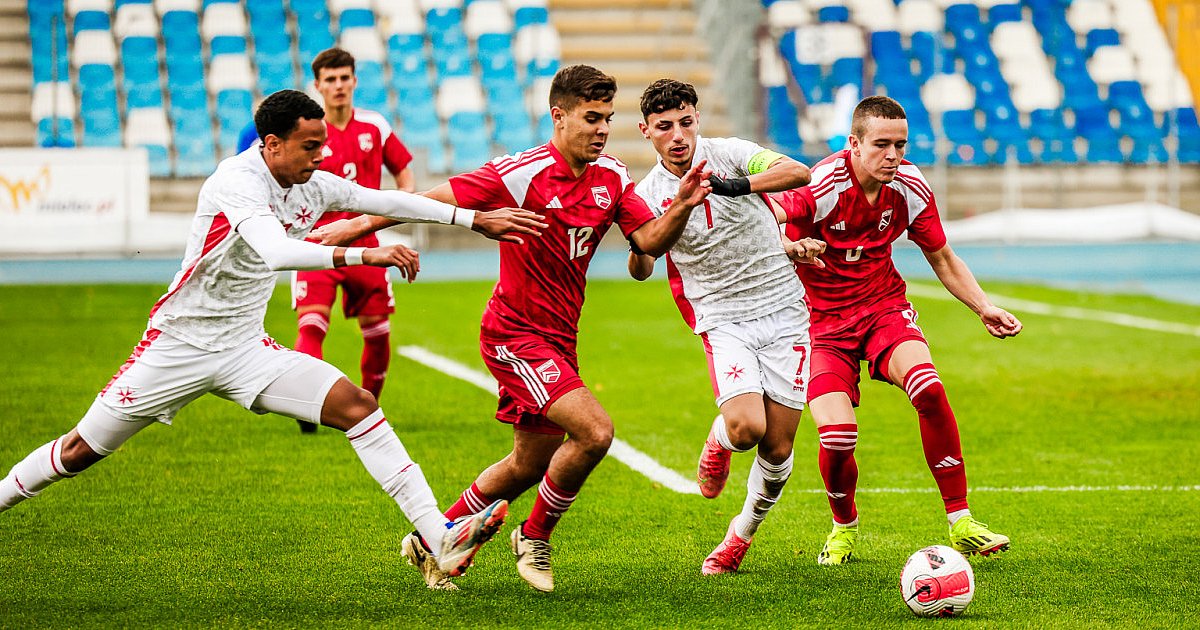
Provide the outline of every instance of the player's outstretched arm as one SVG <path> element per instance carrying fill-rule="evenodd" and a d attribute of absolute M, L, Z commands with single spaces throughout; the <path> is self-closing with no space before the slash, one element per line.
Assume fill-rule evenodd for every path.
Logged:
<path fill-rule="evenodd" d="M 793 241 L 783 236 L 785 252 L 792 261 L 804 264 L 810 264 L 820 268 L 825 268 L 826 264 L 818 257 L 826 250 L 826 242 L 808 237 Z"/>
<path fill-rule="evenodd" d="M 354 248 L 325 246 L 289 238 L 283 228 L 274 217 L 262 215 L 251 217 L 239 223 L 236 229 L 238 233 L 273 271 L 327 269 L 350 265 L 397 266 L 404 277 L 412 283 L 419 268 L 419 256 L 417 252 L 402 245 L 372 248 Z"/>
<path fill-rule="evenodd" d="M 940 281 L 948 291 L 978 315 L 989 334 L 1001 339 L 1017 335 L 1023 328 L 1022 323 L 1010 313 L 992 304 L 963 260 L 957 256 L 948 244 L 936 251 L 923 253 Z"/>
<path fill-rule="evenodd" d="M 786 156 L 767 152 L 777 156 L 764 170 L 742 177 L 724 179 L 714 175 L 709 178 L 713 194 L 724 196 L 738 196 L 759 193 L 779 192 L 807 185 L 811 180 L 811 172 L 807 166 Z"/>
<path fill-rule="evenodd" d="M 707 167 L 707 160 L 701 160 L 688 171 L 681 180 L 677 193 L 670 206 L 662 215 L 644 224 L 631 234 L 632 241 L 644 254 L 655 257 L 665 254 L 680 237 L 694 208 L 702 204 L 712 189 L 709 179 L 712 173 Z"/>

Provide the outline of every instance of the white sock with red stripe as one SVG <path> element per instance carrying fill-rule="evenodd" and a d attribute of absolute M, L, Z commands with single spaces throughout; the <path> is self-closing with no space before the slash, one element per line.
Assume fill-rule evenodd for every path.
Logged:
<path fill-rule="evenodd" d="M 35 497 L 51 484 L 62 479 L 75 476 L 75 474 L 67 472 L 61 460 L 62 440 L 66 437 L 63 436 L 38 448 L 11 469 L 6 477 L 0 481 L 0 513 L 27 499 Z"/>
<path fill-rule="evenodd" d="M 377 410 L 345 433 L 366 469 L 395 501 L 435 554 L 440 550 L 449 522 L 438 508 L 436 500 L 419 466 L 412 460 L 398 437 L 388 423 L 381 409 Z"/>
<path fill-rule="evenodd" d="M 741 512 L 734 522 L 735 533 L 743 540 L 750 541 L 770 510 L 777 502 L 792 471 L 794 456 L 789 455 L 788 459 L 779 464 L 773 464 L 757 456 L 750 472 L 747 483 L 747 496 Z"/>

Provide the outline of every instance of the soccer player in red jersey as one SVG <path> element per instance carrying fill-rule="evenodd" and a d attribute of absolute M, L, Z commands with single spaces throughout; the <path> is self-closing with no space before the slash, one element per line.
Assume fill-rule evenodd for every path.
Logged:
<path fill-rule="evenodd" d="M 446 514 L 452 519 L 477 512 L 496 498 L 517 497 L 536 484 L 539 488 L 530 516 L 511 536 L 519 574 L 536 590 L 553 590 L 550 536 L 595 466 L 604 458 L 613 437 L 613 421 L 579 377 L 576 354 L 577 327 L 584 296 L 587 268 L 600 240 L 615 222 L 638 250 L 655 257 L 664 254 L 679 238 L 693 209 L 701 205 L 711 189 L 706 161 L 699 161 L 683 176 L 671 206 L 658 218 L 634 191 L 634 182 L 622 162 L 602 152 L 608 138 L 616 80 L 591 66 L 577 65 L 562 69 L 553 78 L 549 99 L 555 129 L 550 143 L 496 159 L 427 193 L 436 200 L 486 209 L 510 205 L 538 211 L 548 225 L 538 238 L 500 246 L 500 278 L 483 315 L 480 343 L 485 364 L 501 385 L 497 419 L 514 426 L 513 452 L 483 471 Z M 412 535 L 405 540 L 405 553 L 423 572 L 430 588 L 449 588 L 449 580 L 435 565 L 424 561 L 421 539 Z M 350 223 L 373 230 L 393 223 L 365 216 Z"/>
<path fill-rule="evenodd" d="M 318 54 L 311 63 L 315 88 L 323 97 L 328 136 L 320 169 L 375 190 L 381 187 L 382 171 L 385 166 L 392 175 L 397 189 L 412 193 L 415 179 L 410 166 L 412 155 L 396 136 L 382 113 L 353 107 L 353 95 L 356 85 L 355 58 L 345 50 L 333 47 Z M 391 356 L 389 315 L 394 312 L 394 299 L 386 268 L 361 266 L 338 269 L 294 272 L 292 288 L 293 303 L 298 319 L 297 350 L 318 358 L 323 356 L 322 345 L 329 327 L 332 305 L 341 286 L 344 317 L 357 317 L 363 340 L 360 366 L 362 387 L 379 398 Z M 317 227 L 341 219 L 358 216 L 349 212 L 329 212 L 316 223 Z M 372 233 L 349 245 L 364 247 L 378 247 L 378 238 Z M 316 431 L 316 425 L 300 422 L 301 431 Z"/>
<path fill-rule="evenodd" d="M 840 564 L 851 558 L 857 536 L 858 516 L 854 500 L 858 472 L 854 454 L 858 434 L 854 409 L 859 403 L 859 361 L 867 361 L 872 378 L 902 387 L 917 411 L 925 458 L 942 495 L 949 520 L 951 544 L 960 552 L 986 555 L 1008 549 L 1009 537 L 993 532 L 972 517 L 967 504 L 967 484 L 957 424 L 912 305 L 906 300 L 906 286 L 891 260 L 891 244 L 905 234 L 920 247 L 937 276 L 946 289 L 978 315 L 989 334 L 1001 339 L 1019 334 L 1023 324 L 1010 313 L 992 304 L 966 265 L 947 244 L 932 191 L 918 168 L 903 159 L 908 133 L 905 111 L 895 100 L 876 95 L 862 100 L 854 111 L 848 149 L 831 155 L 813 168 L 812 184 L 780 195 L 790 239 L 809 237 L 826 241 L 825 266 L 796 265 L 807 292 L 812 315 L 813 353 L 808 398 L 820 439 L 819 464 L 835 522 L 817 562 L 824 565 Z"/>

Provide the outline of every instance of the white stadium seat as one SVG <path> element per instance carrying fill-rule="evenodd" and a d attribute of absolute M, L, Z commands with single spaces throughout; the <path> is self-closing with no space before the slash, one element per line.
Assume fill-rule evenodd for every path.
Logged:
<path fill-rule="evenodd" d="M 1027 113 L 1037 109 L 1057 109 L 1062 103 L 1062 89 L 1060 84 L 1049 74 L 1036 81 L 1028 80 L 1012 87 L 1012 97 L 1014 105 L 1020 112 Z"/>
<path fill-rule="evenodd" d="M 892 0 L 852 0 L 849 4 L 851 4 L 853 21 L 862 25 L 872 31 L 889 31 L 897 29 L 897 12 L 895 4 Z"/>
<path fill-rule="evenodd" d="M 465 34 L 472 40 L 476 40 L 480 35 L 488 33 L 512 33 L 514 26 L 512 16 L 499 0 L 475 0 L 467 8 L 463 26 Z"/>
<path fill-rule="evenodd" d="M 481 84 L 477 78 L 472 76 L 465 77 L 452 77 L 444 79 L 439 86 L 435 107 L 440 118 L 448 119 L 453 115 L 460 112 L 483 112 L 485 108 L 485 100 Z"/>
<path fill-rule="evenodd" d="M 1067 22 L 1077 34 L 1086 34 L 1092 30 L 1113 28 L 1114 24 L 1112 10 L 1107 0 L 1074 0 L 1067 10 Z M 1138 0 L 1125 0 L 1129 1 L 1140 1 Z"/>
<path fill-rule="evenodd" d="M 533 82 L 528 92 L 526 103 L 527 108 L 532 116 L 537 117 L 547 111 L 550 89 L 552 82 L 552 77 L 540 77 Z"/>
<path fill-rule="evenodd" d="M 940 33 L 944 26 L 944 12 L 931 0 L 904 0 L 897 8 L 897 28 L 903 35 L 911 35 L 916 32 L 929 32 Z"/>
<path fill-rule="evenodd" d="M 139 36 L 158 37 L 160 28 L 160 24 L 151 4 L 124 4 L 116 12 L 116 17 L 113 23 L 113 31 L 119 41 L 132 36 Z"/>
<path fill-rule="evenodd" d="M 81 32 L 75 36 L 73 45 L 70 52 L 73 65 L 77 67 L 88 64 L 96 64 L 115 65 L 117 58 L 117 52 L 112 35 L 109 31 L 97 30 L 90 30 Z"/>
<path fill-rule="evenodd" d="M 217 36 L 228 35 L 245 37 L 248 31 L 246 15 L 240 4 L 230 3 L 215 3 L 210 5 L 205 9 L 201 20 L 200 29 L 202 36 L 206 41 L 210 41 Z"/>
<path fill-rule="evenodd" d="M 379 31 L 388 37 L 394 34 L 423 34 L 426 29 L 425 19 L 419 8 L 416 0 L 375 0 L 374 8 L 378 21 Z"/>
<path fill-rule="evenodd" d="M 557 30 L 551 25 L 531 25 L 522 29 L 516 33 L 513 49 L 514 57 L 519 67 L 523 67 L 535 59 L 544 60 L 561 58 L 561 43 Z"/>
<path fill-rule="evenodd" d="M 1160 112 L 1174 109 L 1194 106 L 1194 98 L 1187 79 L 1180 70 L 1176 68 L 1173 75 L 1162 81 L 1146 85 L 1144 91 L 1148 105 L 1153 109 Z"/>
<path fill-rule="evenodd" d="M 371 0 L 327 0 L 326 3 L 330 14 L 335 17 L 340 15 L 344 11 L 348 9 L 373 9 Z"/>
<path fill-rule="evenodd" d="M 107 13 L 111 13 L 113 9 L 113 0 L 67 0 L 65 9 L 68 16 L 73 18 L 78 12 L 87 10 L 102 11 Z"/>
<path fill-rule="evenodd" d="M 426 13 L 431 10 L 436 9 L 462 8 L 463 4 L 463 0 L 420 0 L 420 6 L 422 11 Z"/>
<path fill-rule="evenodd" d="M 510 13 L 514 13 L 521 8 L 548 8 L 548 0 L 504 0 L 504 4 Z"/>
<path fill-rule="evenodd" d="M 339 45 L 360 61 L 368 61 L 383 62 L 386 56 L 386 49 L 376 29 L 372 27 L 355 27 L 344 30 L 341 35 Z"/>
<path fill-rule="evenodd" d="M 32 99 L 31 114 L 31 120 L 35 123 L 45 118 L 55 117 L 73 118 L 76 113 L 76 106 L 75 95 L 69 82 L 42 82 L 35 85 Z"/>
<path fill-rule="evenodd" d="M 759 46 L 759 75 L 760 81 L 764 87 L 775 87 L 787 84 L 787 69 L 775 43 L 769 39 L 764 39 Z"/>
<path fill-rule="evenodd" d="M 809 9 L 799 0 L 777 0 L 768 7 L 767 22 L 771 28 L 780 31 L 792 30 L 798 27 L 813 23 L 815 19 Z"/>
<path fill-rule="evenodd" d="M 154 4 L 156 12 L 161 16 L 171 11 L 187 11 L 195 13 L 199 13 L 202 5 L 201 0 L 155 0 Z"/>
<path fill-rule="evenodd" d="M 171 136 L 166 114 L 162 108 L 156 107 L 154 108 L 137 108 L 129 110 L 127 114 L 125 129 L 125 146 L 159 145 L 170 146 Z"/>
<path fill-rule="evenodd" d="M 922 100 L 931 113 L 939 113 L 944 111 L 973 109 L 975 105 L 975 96 L 973 88 L 962 74 L 934 74 L 921 89 Z"/>
<path fill-rule="evenodd" d="M 1093 56 L 1086 64 L 1090 75 L 1098 84 L 1106 85 L 1116 81 L 1129 80 L 1135 80 L 1137 74 L 1132 53 L 1123 46 L 1105 46 L 1097 49 Z"/>
<path fill-rule="evenodd" d="M 249 59 L 245 54 L 228 54 L 218 56 L 212 59 L 207 77 L 208 90 L 212 95 L 226 89 L 244 89 L 253 90 L 256 83 L 255 75 L 252 71 Z"/>

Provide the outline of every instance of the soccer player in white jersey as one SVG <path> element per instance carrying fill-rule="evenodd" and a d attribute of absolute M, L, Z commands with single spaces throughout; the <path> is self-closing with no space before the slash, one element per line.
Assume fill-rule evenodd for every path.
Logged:
<path fill-rule="evenodd" d="M 287 90 L 269 96 L 256 112 L 255 121 L 263 143 L 223 161 L 203 185 L 182 266 L 165 295 L 153 306 L 145 336 L 75 427 L 18 462 L 0 482 L 0 513 L 39 494 L 53 482 L 72 477 L 111 453 L 140 430 L 158 421 L 168 425 L 182 407 L 209 392 L 259 413 L 273 412 L 343 430 L 364 466 L 438 552 L 438 565 L 452 575 L 463 573 L 479 547 L 498 530 L 508 509 L 505 501 L 497 501 L 478 514 L 454 523 L 444 517 L 418 465 L 413 462 L 373 397 L 325 362 L 278 345 L 264 330 L 264 316 L 279 270 L 334 268 L 348 265 L 397 266 L 409 277 L 418 271 L 417 253 L 401 246 L 367 248 L 330 247 L 302 241 L 316 220 L 327 210 L 353 210 L 410 221 L 461 225 L 501 240 L 520 240 L 519 233 L 537 234 L 539 215 L 509 208 L 481 214 L 400 191 L 383 192 L 365 188 L 318 169 L 326 136 L 323 109 L 302 92 Z"/>
<path fill-rule="evenodd" d="M 686 322 L 703 341 L 719 413 L 712 425 L 700 458 L 697 480 L 704 497 L 714 498 L 722 491 L 728 476 L 732 453 L 757 448 L 743 509 L 730 523 L 724 539 L 701 564 L 705 575 L 736 572 L 757 530 L 780 495 L 793 467 L 793 442 L 804 405 L 810 354 L 809 319 L 803 289 L 783 244 L 777 220 L 761 194 L 804 186 L 811 179 L 807 166 L 741 138 L 701 138 L 697 95 L 692 85 L 663 78 L 651 84 L 642 94 L 640 130 L 658 152 L 661 160 L 637 186 L 637 193 L 659 214 L 671 204 L 679 189 L 680 179 L 696 161 L 708 161 L 713 192 L 703 203 L 703 212 L 693 212 L 681 237 L 666 255 L 671 290 Z M 631 275 L 642 281 L 652 274 L 655 258 L 633 251 L 628 262 Z M 819 241 L 807 239 L 788 244 L 794 254 L 813 263 L 824 246 Z"/>

